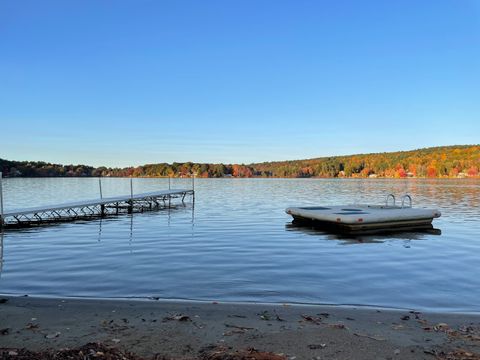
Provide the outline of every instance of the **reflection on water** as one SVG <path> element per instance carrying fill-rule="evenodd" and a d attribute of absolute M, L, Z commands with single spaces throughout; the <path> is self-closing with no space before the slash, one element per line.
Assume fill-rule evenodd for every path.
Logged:
<path fill-rule="evenodd" d="M 155 212 L 6 232 L 3 236 L 0 293 L 54 296 L 121 297 L 152 297 L 205 300 L 287 302 L 373 305 L 436 310 L 480 312 L 478 301 L 480 294 L 480 242 L 480 180 L 458 180 L 254 179 L 199 179 L 196 183 L 196 202 Z M 425 232 L 398 233 L 386 235 L 364 235 L 352 237 L 294 225 L 284 209 L 289 206 L 311 206 L 360 203 L 383 203 L 387 193 L 412 195 L 414 207 L 438 208 L 443 216 L 433 221 L 435 228 Z M 98 182 L 94 179 L 7 179 L 4 184 L 7 208 L 39 205 L 92 197 Z M 129 188 L 124 179 L 104 179 L 103 186 L 105 196 L 122 194 Z M 168 187 L 163 179 L 135 179 L 134 185 L 139 192 Z M 181 188 L 190 184 L 179 179 L 172 182 L 173 187 Z"/>
<path fill-rule="evenodd" d="M 293 221 L 285 225 L 286 231 L 296 231 L 300 232 L 323 239 L 339 241 L 343 244 L 348 245 L 376 243 L 381 243 L 394 240 L 403 240 L 407 241 L 416 240 L 424 240 L 428 238 L 427 235 L 434 235 L 438 236 L 442 233 L 440 229 L 434 228 L 433 225 L 419 231 L 400 231 L 371 234 L 350 234 L 339 231 L 334 228 L 327 228 L 320 226 L 316 226 L 312 224 L 300 223 Z"/>
<path fill-rule="evenodd" d="M 4 234 L 1 228 L 0 231 L 0 278 L 2 273 L 3 267 L 3 250 L 4 246 L 3 244 Z"/>

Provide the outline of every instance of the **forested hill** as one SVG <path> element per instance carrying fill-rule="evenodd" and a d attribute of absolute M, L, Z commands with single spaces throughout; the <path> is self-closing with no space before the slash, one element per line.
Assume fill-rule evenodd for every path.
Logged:
<path fill-rule="evenodd" d="M 344 156 L 339 156 L 293 161 L 263 163 L 254 165 L 255 171 L 281 177 L 309 177 L 313 176 L 322 177 L 366 177 L 370 176 L 387 177 L 448 177 L 479 176 L 480 164 L 480 145 L 464 146 L 432 147 L 414 150 L 385 153 L 363 154 Z"/>
<path fill-rule="evenodd" d="M 398 177 L 480 177 L 480 145 L 463 145 L 461 146 L 433 147 L 409 151 L 341 156 L 336 156 L 302 160 L 259 163 L 247 165 L 241 164 L 219 164 L 177 163 L 169 164 L 165 163 L 149 164 L 137 167 L 119 168 L 94 167 L 82 165 L 63 165 L 40 162 L 0 160 L 0 169 L 6 177 L 36 177 L 57 176 L 61 177 L 76 176 L 122 176 L 149 177 L 170 176 L 175 177 L 188 176 L 194 172 L 199 177 L 222 177 L 226 176 L 241 177 Z"/>

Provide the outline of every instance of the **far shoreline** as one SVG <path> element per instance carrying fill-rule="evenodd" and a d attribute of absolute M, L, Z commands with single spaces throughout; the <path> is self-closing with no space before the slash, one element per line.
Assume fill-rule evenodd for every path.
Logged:
<path fill-rule="evenodd" d="M 235 177 L 231 176 L 217 177 L 182 176 L 178 177 L 158 176 L 137 176 L 133 177 L 125 176 L 28 176 L 3 176 L 3 179 L 80 179 L 184 179 L 186 180 L 194 178 L 197 180 L 204 179 L 212 179 L 216 180 L 229 179 L 233 180 L 234 179 L 263 179 L 267 180 L 272 179 L 297 180 L 367 180 L 371 181 L 380 180 L 468 180 L 479 180 L 480 176 L 474 177 L 379 177 L 381 176 L 375 177 L 264 177 L 260 176 L 244 177 Z"/>

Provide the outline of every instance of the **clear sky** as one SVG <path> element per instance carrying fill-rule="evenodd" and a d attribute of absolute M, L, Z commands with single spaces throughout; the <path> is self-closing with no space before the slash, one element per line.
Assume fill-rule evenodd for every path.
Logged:
<path fill-rule="evenodd" d="M 276 160 L 308 158 L 329 155 L 404 150 L 437 145 L 480 143 L 480 1 L 436 0 L 389 1 L 297 0 L 140 1 L 104 0 L 2 0 L 0 4 L 0 158 L 114 166 L 140 165 L 145 163 L 178 161 L 242 163 Z"/>

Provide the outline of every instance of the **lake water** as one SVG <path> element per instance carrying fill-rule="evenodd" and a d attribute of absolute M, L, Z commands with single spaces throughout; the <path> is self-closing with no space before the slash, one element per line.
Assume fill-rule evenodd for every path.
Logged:
<path fill-rule="evenodd" d="M 100 297 L 105 298 L 156 297 L 174 299 L 308 303 L 364 305 L 439 311 L 466 312 L 480 312 L 480 180 L 297 179 L 197 179 L 195 183 L 196 197 L 194 207 L 190 200 L 174 209 L 102 219 L 3 232 L 0 293 L 7 294 L 71 297 Z M 283 210 L 289 205 L 325 205 L 357 203 L 383 203 L 386 194 L 393 193 L 399 196 L 407 192 L 412 195 L 414 206 L 439 208 L 443 214 L 433 225 L 442 233 L 400 233 L 395 235 L 349 238 L 291 225 L 291 219 Z M 50 204 L 98 197 L 98 178 L 47 178 L 43 179 L 4 179 L 5 209 Z M 129 194 L 129 179 L 102 179 L 104 196 Z M 168 188 L 168 179 L 134 179 L 134 192 L 140 192 Z M 172 179 L 172 187 L 183 188 L 191 186 L 189 179 Z"/>

